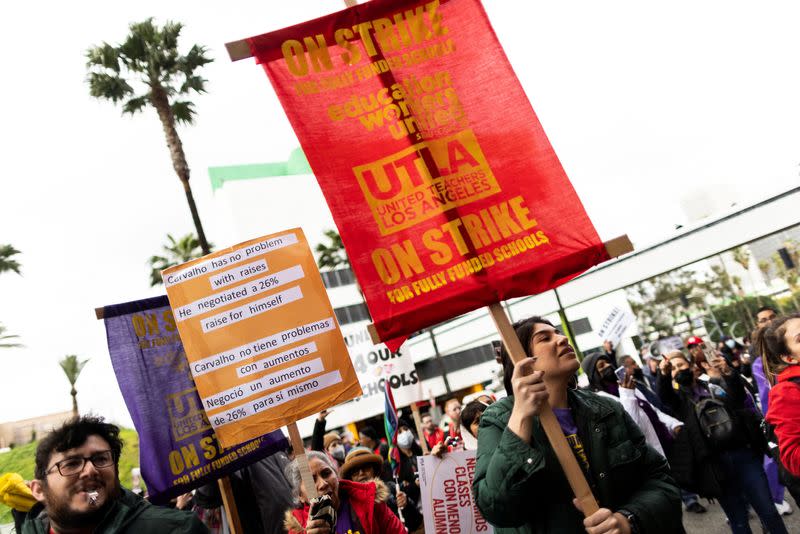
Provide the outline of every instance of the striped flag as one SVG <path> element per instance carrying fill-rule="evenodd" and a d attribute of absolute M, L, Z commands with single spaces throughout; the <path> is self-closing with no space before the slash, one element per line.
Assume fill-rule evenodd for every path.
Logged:
<path fill-rule="evenodd" d="M 391 388 L 387 380 L 384 386 L 385 394 L 385 402 L 384 425 L 386 437 L 389 445 L 388 457 L 390 462 L 393 478 L 399 477 L 400 461 L 399 450 L 397 446 L 398 418 Z"/>

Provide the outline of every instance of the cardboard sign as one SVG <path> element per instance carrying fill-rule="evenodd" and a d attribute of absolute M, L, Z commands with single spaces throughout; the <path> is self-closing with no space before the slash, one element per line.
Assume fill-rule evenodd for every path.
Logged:
<path fill-rule="evenodd" d="M 216 438 L 192 379 L 167 296 L 153 298 L 103 307 L 103 315 L 111 361 L 124 399 L 139 437 L 139 450 L 141 473 L 146 482 L 150 501 L 156 504 L 166 504 L 173 498 L 234 472 L 278 451 L 286 449 L 287 441 L 279 430 L 224 450 Z"/>
<path fill-rule="evenodd" d="M 312 253 L 301 229 L 295 229 L 255 239 L 166 270 L 162 274 L 177 325 L 203 406 L 221 443 L 227 448 L 362 394 L 359 384 Z"/>
<path fill-rule="evenodd" d="M 375 0 L 289 28 L 247 39 L 248 46 L 267 73 L 290 120 L 334 216 L 379 335 L 395 351 L 405 336 L 441 321 L 508 298 L 538 293 L 560 285 L 609 257 L 550 144 L 491 27 L 479 0 Z"/>
<path fill-rule="evenodd" d="M 618 307 L 614 307 L 602 324 L 597 334 L 602 340 L 608 340 L 616 347 L 619 343 L 628 327 L 634 322 L 635 318 L 633 314 L 628 310 L 624 310 Z"/>
<path fill-rule="evenodd" d="M 472 486 L 476 464 L 476 450 L 463 450 L 445 454 L 442 459 L 429 455 L 418 457 L 419 477 L 425 532 L 432 534 L 447 534 L 458 532 L 465 534 L 494 532 L 493 527 L 482 516 L 475 502 Z"/>

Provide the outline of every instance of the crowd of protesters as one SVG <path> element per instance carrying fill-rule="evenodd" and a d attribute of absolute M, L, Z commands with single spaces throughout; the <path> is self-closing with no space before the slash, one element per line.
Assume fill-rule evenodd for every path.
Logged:
<path fill-rule="evenodd" d="M 452 398 L 422 415 L 420 429 L 401 417 L 396 430 L 397 470 L 390 469 L 389 448 L 383 433 L 368 425 L 357 432 L 327 430 L 327 411 L 318 414 L 306 459 L 321 502 L 311 503 L 301 477 L 301 465 L 290 450 L 272 455 L 230 476 L 243 531 L 300 534 L 425 532 L 416 459 L 426 451 L 440 457 L 462 448 L 478 449 L 473 492 L 480 512 L 500 532 L 683 533 L 682 512 L 705 513 L 701 498 L 718 500 L 733 533 L 750 533 L 749 518 L 753 510 L 766 533 L 787 533 L 782 516 L 792 511 L 785 494 L 800 496 L 800 314 L 781 316 L 768 306 L 757 312 L 758 329 L 742 343 L 724 337 L 717 343 L 690 335 L 683 350 L 647 354 L 640 366 L 635 357 L 618 355 L 610 343 L 579 361 L 567 337 L 547 320 L 536 316 L 513 325 L 527 356 L 515 363 L 505 349 L 499 349 L 506 395 L 481 392 L 462 399 Z M 36 503 L 26 515 L 17 514 L 19 533 L 118 532 L 227 532 L 219 489 L 212 483 L 174 501 L 172 508 L 152 505 L 141 495 L 120 486 L 118 464 L 122 446 L 118 428 L 90 415 L 70 421 L 43 439 L 37 448 L 35 479 L 28 485 Z M 600 508 L 589 514 L 574 497 L 539 419 L 543 405 L 549 404 Z M 579 367 L 588 386 L 578 388 Z"/>

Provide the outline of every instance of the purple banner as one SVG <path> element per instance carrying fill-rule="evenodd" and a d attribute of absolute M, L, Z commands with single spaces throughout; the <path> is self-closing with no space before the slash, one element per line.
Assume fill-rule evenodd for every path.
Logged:
<path fill-rule="evenodd" d="M 279 430 L 229 449 L 222 449 L 205 414 L 189 370 L 188 364 L 167 297 L 163 296 L 104 307 L 104 319 L 110 356 L 121 391 L 139 436 L 141 472 L 147 486 L 151 502 L 158 504 L 231 473 L 287 447 L 287 441 Z"/>

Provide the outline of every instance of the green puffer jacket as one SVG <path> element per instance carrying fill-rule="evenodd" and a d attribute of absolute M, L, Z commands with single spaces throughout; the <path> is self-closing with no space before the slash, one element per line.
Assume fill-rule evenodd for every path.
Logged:
<path fill-rule="evenodd" d="M 208 534 L 208 530 L 193 512 L 188 512 L 152 505 L 127 489 L 123 489 L 123 494 L 114 504 L 99 526 L 93 532 L 97 534 Z M 50 526 L 46 513 L 38 503 L 28 514 L 22 528 L 22 534 L 48 534 Z"/>
<path fill-rule="evenodd" d="M 531 445 L 527 444 L 506 427 L 515 401 L 512 397 L 507 397 L 490 406 L 481 417 L 480 423 L 476 470 L 473 487 L 477 504 L 485 519 L 495 525 L 497 533 L 585 533 L 582 514 L 572 505 L 573 495 L 564 474 L 539 422 L 535 418 Z M 642 534 L 682 533 L 682 510 L 679 490 L 669 473 L 666 460 L 646 444 L 644 436 L 619 403 L 587 391 L 569 391 L 568 401 L 590 464 L 590 484 L 600 506 L 614 510 L 624 509 L 636 515 Z"/>

